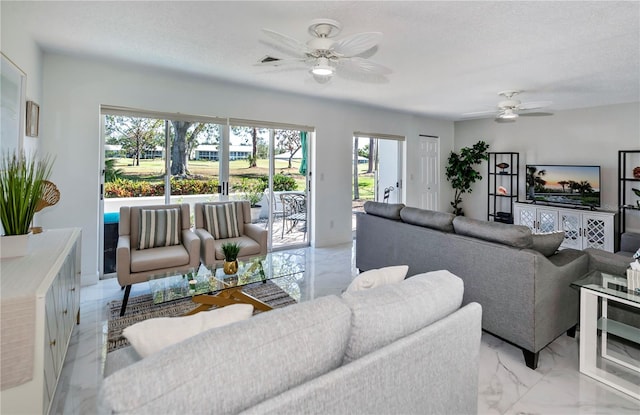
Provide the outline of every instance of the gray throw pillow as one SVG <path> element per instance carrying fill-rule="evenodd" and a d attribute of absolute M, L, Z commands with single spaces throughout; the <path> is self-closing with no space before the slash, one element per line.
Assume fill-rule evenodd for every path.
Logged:
<path fill-rule="evenodd" d="M 555 232 L 543 233 L 532 234 L 532 239 L 533 243 L 532 248 L 547 257 L 554 255 L 557 250 L 564 240 L 565 235 L 564 231 L 559 231 Z"/>
<path fill-rule="evenodd" d="M 384 203 L 372 201 L 367 201 L 364 205 L 364 209 L 366 213 L 376 216 L 384 217 L 395 220 L 401 220 L 400 213 L 401 209 L 405 207 L 403 203 L 397 204 Z"/>
<path fill-rule="evenodd" d="M 453 220 L 455 216 L 454 214 L 410 207 L 405 207 L 400 212 L 401 219 L 407 223 L 438 230 L 446 232 L 453 232 Z"/>

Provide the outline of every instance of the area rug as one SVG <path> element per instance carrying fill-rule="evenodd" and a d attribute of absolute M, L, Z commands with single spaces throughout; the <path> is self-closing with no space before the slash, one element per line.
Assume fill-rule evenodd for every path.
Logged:
<path fill-rule="evenodd" d="M 119 317 L 122 300 L 113 301 L 108 303 L 108 320 L 107 353 L 129 345 L 127 339 L 122 336 L 122 332 L 126 327 L 149 318 L 160 317 L 169 317 L 180 316 L 197 306 L 192 302 L 191 297 L 155 305 L 152 300 L 152 294 L 147 294 L 130 298 L 127 304 L 125 316 Z M 279 308 L 297 303 L 292 297 L 271 281 L 261 282 L 248 285 L 243 288 L 244 292 L 259 299 L 274 308 Z M 260 313 L 257 309 L 254 314 Z"/>

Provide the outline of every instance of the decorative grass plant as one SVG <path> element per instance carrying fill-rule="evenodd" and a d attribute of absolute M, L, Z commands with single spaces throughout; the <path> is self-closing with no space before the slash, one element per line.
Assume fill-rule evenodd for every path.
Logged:
<path fill-rule="evenodd" d="M 43 159 L 27 158 L 23 151 L 18 154 L 7 153 L 3 155 L 0 166 L 0 218 L 6 236 L 28 234 L 38 204 L 42 196 L 45 181 L 49 177 L 53 163 L 48 157 Z"/>
<path fill-rule="evenodd" d="M 225 258 L 226 261 L 231 262 L 236 261 L 241 248 L 239 243 L 231 242 L 227 243 L 222 244 L 222 250 L 224 254 Z"/>

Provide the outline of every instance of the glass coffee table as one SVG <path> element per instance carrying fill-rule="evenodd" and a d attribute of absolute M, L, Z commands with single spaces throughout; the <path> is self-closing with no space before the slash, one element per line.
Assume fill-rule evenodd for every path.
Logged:
<path fill-rule="evenodd" d="M 640 312 L 640 292 L 628 290 L 626 276 L 619 276 L 593 270 L 582 279 L 574 282 L 570 286 L 580 289 L 580 372 L 608 385 L 635 398 L 640 400 L 640 362 L 631 356 L 617 353 L 608 346 L 607 341 L 608 334 L 614 335 L 636 344 L 640 344 L 640 328 L 636 327 L 608 318 L 608 301 L 627 305 L 628 312 Z M 598 330 L 601 330 L 600 354 L 602 361 L 598 362 Z M 606 362 L 614 362 L 613 367 Z M 616 364 L 623 367 L 615 367 Z"/>
<path fill-rule="evenodd" d="M 231 275 L 225 274 L 220 263 L 219 267 L 207 267 L 202 265 L 197 269 L 193 269 L 183 274 L 168 273 L 150 276 L 149 284 L 154 304 L 158 304 L 179 299 L 190 297 L 197 306 L 185 315 L 190 315 L 202 311 L 209 310 L 212 306 L 221 307 L 233 304 L 242 303 L 252 304 L 256 310 L 267 311 L 273 309 L 269 305 L 243 291 L 243 287 L 256 283 L 264 283 L 268 281 L 285 277 L 301 277 L 304 272 L 304 262 L 298 261 L 293 261 L 288 257 L 279 253 L 270 253 L 266 255 L 254 257 L 247 260 L 238 260 L 238 272 Z"/>

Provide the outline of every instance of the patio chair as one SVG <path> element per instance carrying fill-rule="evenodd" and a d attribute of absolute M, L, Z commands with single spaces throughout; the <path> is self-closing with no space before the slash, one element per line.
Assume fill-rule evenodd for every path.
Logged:
<path fill-rule="evenodd" d="M 195 221 L 195 234 L 201 239 L 200 254 L 201 262 L 207 266 L 218 265 L 224 263 L 224 255 L 222 248 L 223 243 L 235 242 L 241 244 L 238 259 L 242 259 L 267 254 L 267 237 L 268 231 L 257 224 L 251 223 L 251 210 L 249 201 L 222 201 L 220 202 L 196 203 L 194 207 Z"/>
<path fill-rule="evenodd" d="M 169 272 L 183 273 L 200 266 L 200 239 L 191 231 L 189 204 L 175 204 L 170 205 L 139 206 L 131 207 L 125 206 L 120 208 L 119 234 L 116 255 L 116 271 L 119 284 L 125 290 L 120 315 L 124 315 L 126 308 L 132 284 L 148 281 L 150 275 Z"/>
<path fill-rule="evenodd" d="M 282 218 L 284 213 L 283 208 L 281 202 L 275 193 L 271 192 L 269 188 L 266 188 L 264 191 L 265 197 L 269 204 L 270 204 L 271 208 L 272 217 L 274 221 L 278 218 Z M 267 223 L 265 223 L 265 227 L 269 226 L 267 221 Z"/>
<path fill-rule="evenodd" d="M 283 208 L 283 218 L 282 237 L 284 237 L 285 228 L 287 227 L 287 220 L 290 224 L 286 233 L 290 232 L 295 228 L 298 223 L 303 222 L 304 226 L 303 230 L 306 235 L 306 222 L 307 218 L 306 205 L 306 197 L 304 194 L 290 193 L 282 193 L 280 196 Z"/>

